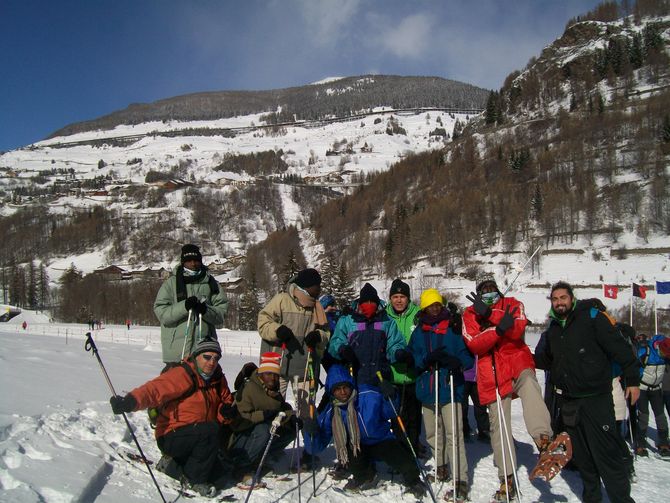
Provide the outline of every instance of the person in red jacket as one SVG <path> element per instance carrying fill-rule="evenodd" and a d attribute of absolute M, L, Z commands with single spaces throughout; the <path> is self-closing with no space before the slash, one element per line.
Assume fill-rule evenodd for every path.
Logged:
<path fill-rule="evenodd" d="M 465 297 L 473 303 L 463 313 L 463 336 L 468 349 L 478 357 L 477 368 L 477 386 L 481 405 L 488 405 L 492 430 L 492 446 L 501 486 L 494 497 L 494 501 L 506 501 L 508 493 L 510 498 L 517 496 L 512 473 L 517 461 L 511 427 L 511 401 L 515 396 L 521 398 L 526 428 L 541 452 L 549 444 L 552 436 L 550 416 L 546 406 L 536 377 L 533 357 L 524 339 L 527 322 L 523 304 L 513 297 L 505 297 L 491 278 L 478 283 L 475 291 Z M 506 434 L 509 443 L 502 438 L 497 406 L 496 389 L 500 395 Z"/>
<path fill-rule="evenodd" d="M 222 424 L 230 424 L 238 419 L 239 415 L 234 405 L 234 398 L 218 362 L 221 356 L 220 344 L 214 339 L 206 338 L 199 343 L 192 354 L 177 366 L 171 368 L 157 377 L 134 389 L 125 396 L 114 396 L 109 400 L 114 413 L 118 414 L 155 407 L 160 408 L 155 431 L 158 446 L 164 456 L 159 463 L 163 465 L 162 471 L 176 478 L 185 476 L 193 490 L 204 496 L 212 496 L 216 494 L 220 482 L 225 478 L 217 467 Z"/>

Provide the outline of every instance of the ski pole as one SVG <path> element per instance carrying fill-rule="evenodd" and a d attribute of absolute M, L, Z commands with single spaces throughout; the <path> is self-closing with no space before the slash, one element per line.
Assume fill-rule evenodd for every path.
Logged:
<path fill-rule="evenodd" d="M 296 420 L 295 429 L 295 445 L 297 445 L 297 448 L 295 452 L 297 457 L 297 468 L 298 490 L 298 499 L 299 503 L 301 503 L 301 467 L 300 446 L 300 442 L 299 435 L 300 431 L 299 424 Z M 300 419 L 300 403 L 298 400 L 298 391 L 299 377 L 294 375 L 294 390 L 296 413 L 296 417 Z"/>
<path fill-rule="evenodd" d="M 453 494 L 454 500 L 455 502 L 457 497 L 456 488 L 456 481 L 459 465 L 456 459 L 456 405 L 454 391 L 454 381 L 453 374 L 450 370 L 450 386 L 451 408 L 451 417 L 452 439 L 452 472 Z"/>
<path fill-rule="evenodd" d="M 516 281 L 520 275 L 525 269 L 530 262 L 541 247 L 541 245 L 537 247 L 533 253 L 518 272 L 511 282 L 506 288 L 503 293 L 503 297 L 505 295 Z"/>
<path fill-rule="evenodd" d="M 184 342 L 181 355 L 181 360 L 183 360 L 185 355 L 185 353 L 186 343 L 189 336 L 189 327 L 191 320 L 193 310 L 189 310 L 188 315 L 186 328 L 184 338 Z"/>
<path fill-rule="evenodd" d="M 316 393 L 316 382 L 313 369 L 312 349 L 308 347 L 308 357 L 309 383 L 309 390 L 308 401 L 310 418 L 313 422 L 315 419 L 315 405 L 314 405 Z M 316 497 L 316 473 L 314 455 L 312 454 L 311 462 L 312 466 L 313 496 Z M 314 434 L 310 432 L 310 444 L 314 450 Z"/>
<path fill-rule="evenodd" d="M 274 419 L 271 424 L 270 431 L 270 436 L 267 444 L 260 461 L 257 469 L 252 479 L 252 483 L 248 491 L 245 501 L 247 503 L 260 475 L 261 470 L 266 457 L 268 453 L 272 443 L 274 439 L 277 435 L 276 431 L 279 427 L 283 419 L 286 415 L 285 411 L 280 411 Z"/>
<path fill-rule="evenodd" d="M 393 402 L 390 398 L 386 398 L 391 407 L 396 417 L 396 420 L 400 426 L 400 428 L 404 438 L 408 445 L 412 454 L 418 469 L 426 484 L 430 495 L 434 503 L 436 503 L 436 498 L 426 473 L 419 461 L 416 453 L 412 445 L 408 435 L 401 417 L 398 413 Z M 380 382 L 384 381 L 381 371 L 377 371 L 376 374 Z"/>
<path fill-rule="evenodd" d="M 86 335 L 85 349 L 87 352 L 91 351 L 96 358 L 113 396 L 117 396 L 116 392 L 103 363 L 99 355 L 97 347 L 89 331 Z M 145 465 L 160 495 L 163 502 L 167 503 L 165 498 L 155 477 L 148 461 L 131 426 L 126 414 L 122 413 L 128 429 L 135 443 Z"/>

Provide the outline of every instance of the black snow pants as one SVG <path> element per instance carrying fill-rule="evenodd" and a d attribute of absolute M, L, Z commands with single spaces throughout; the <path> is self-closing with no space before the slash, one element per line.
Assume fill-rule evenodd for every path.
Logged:
<path fill-rule="evenodd" d="M 409 448 L 402 444 L 396 439 L 390 439 L 371 445 L 360 445 L 361 450 L 355 458 L 349 445 L 347 446 L 349 457 L 349 467 L 355 480 L 362 482 L 373 478 L 376 472 L 374 460 L 381 460 L 394 470 L 399 471 L 404 480 L 405 485 L 409 486 L 413 485 L 420 480 L 419 471 Z"/>
<path fill-rule="evenodd" d="M 181 468 L 188 481 L 193 484 L 209 482 L 212 477 L 212 469 L 215 465 L 219 450 L 219 444 L 220 424 L 213 422 L 197 423 L 179 428 L 163 436 L 158 439 L 158 446 L 163 453 L 173 458 Z"/>
<path fill-rule="evenodd" d="M 419 444 L 419 440 L 422 424 L 422 405 L 416 396 L 416 386 L 414 382 L 407 384 L 396 384 L 395 387 L 400 399 L 400 404 L 398 409 L 398 413 L 405 427 L 408 436 L 414 450 L 418 455 Z M 406 441 L 396 417 L 391 420 L 393 430 L 398 440 L 404 445 L 406 445 Z"/>
<path fill-rule="evenodd" d="M 665 417 L 664 407 L 663 393 L 660 387 L 650 390 L 640 390 L 640 396 L 637 403 L 638 413 L 638 434 L 637 445 L 643 447 L 647 447 L 647 431 L 649 420 L 649 405 L 651 404 L 652 410 L 654 414 L 657 431 L 657 440 L 656 445 L 668 445 L 668 423 Z"/>
<path fill-rule="evenodd" d="M 621 435 L 617 432 L 612 394 L 608 393 L 577 399 L 565 397 L 562 404 L 561 413 L 566 430 L 571 437 L 573 448 L 573 461 L 579 470 L 583 483 L 582 501 L 590 503 L 602 502 L 601 479 L 611 503 L 633 503 L 630 493 L 629 471 L 630 467 L 628 449 Z"/>

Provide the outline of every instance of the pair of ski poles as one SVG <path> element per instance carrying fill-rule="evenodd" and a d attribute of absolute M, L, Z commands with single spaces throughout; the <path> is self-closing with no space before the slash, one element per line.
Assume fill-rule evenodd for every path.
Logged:
<path fill-rule="evenodd" d="M 459 473 L 456 446 L 456 406 L 454 390 L 454 386 L 453 373 L 449 371 L 450 393 L 452 407 L 451 414 L 452 444 L 452 476 L 452 493 L 455 500 L 457 495 L 457 488 L 456 479 L 458 471 Z M 438 480 L 437 472 L 438 464 L 438 448 L 439 426 L 440 405 L 439 404 L 439 366 L 436 362 L 434 370 L 435 394 L 435 444 L 434 449 L 435 463 L 435 472 L 434 476 L 436 484 Z"/>
<path fill-rule="evenodd" d="M 181 354 L 181 360 L 183 360 L 185 356 L 186 347 L 189 336 L 191 336 L 189 329 L 194 309 L 190 309 L 188 313 L 187 323 L 186 326 L 183 346 Z M 203 323 L 202 318 L 202 314 L 198 313 L 199 318 L 198 321 L 198 331 L 199 329 L 198 337 L 198 341 L 202 341 L 202 325 Z M 190 348 L 192 349 L 195 345 L 192 339 Z M 207 300 L 203 297 L 200 301 L 203 303 Z"/>

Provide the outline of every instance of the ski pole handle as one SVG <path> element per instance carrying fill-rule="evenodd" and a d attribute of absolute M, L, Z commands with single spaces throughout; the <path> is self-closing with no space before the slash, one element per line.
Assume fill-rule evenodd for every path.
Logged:
<path fill-rule="evenodd" d="M 284 411 L 280 411 L 272 422 L 271 425 L 271 430 L 273 434 L 276 430 L 276 429 L 280 427 L 283 420 L 286 416 L 286 414 Z"/>

